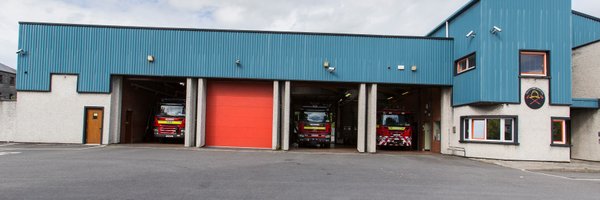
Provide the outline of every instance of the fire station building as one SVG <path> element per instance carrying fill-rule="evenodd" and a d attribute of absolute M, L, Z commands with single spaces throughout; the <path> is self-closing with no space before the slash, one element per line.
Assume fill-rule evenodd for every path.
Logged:
<path fill-rule="evenodd" d="M 400 150 L 425 151 L 470 157 L 515 160 L 568 161 L 572 158 L 600 161 L 600 116 L 598 101 L 600 94 L 600 19 L 571 10 L 571 0 L 473 0 L 441 23 L 425 36 L 408 36 L 200 29 L 139 27 L 20 22 L 17 83 L 16 130 L 9 140 L 18 142 L 106 144 L 153 142 L 152 132 L 157 104 L 165 99 L 183 99 L 185 117 L 182 144 L 187 147 L 214 147 L 292 150 L 300 148 L 297 142 L 302 109 L 307 107 L 325 106 L 329 113 L 326 117 L 331 129 L 331 148 L 348 148 L 354 151 L 373 153 L 390 149 L 381 147 L 382 140 L 378 132 L 383 125 L 381 114 L 389 110 L 401 111 L 411 125 L 411 145 Z"/>

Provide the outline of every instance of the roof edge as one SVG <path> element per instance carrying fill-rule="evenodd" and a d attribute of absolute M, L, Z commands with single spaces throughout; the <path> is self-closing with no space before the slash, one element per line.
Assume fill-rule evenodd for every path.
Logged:
<path fill-rule="evenodd" d="M 479 0 L 471 0 L 471 1 L 464 5 L 460 8 L 454 13 L 444 20 L 437 26 L 427 34 L 425 35 L 428 36 L 429 36 L 434 33 L 438 30 L 445 25 L 446 22 L 449 22 L 453 20 L 460 15 L 469 9 L 477 3 L 481 1 Z"/>
<path fill-rule="evenodd" d="M 98 28 L 104 28 L 127 29 L 138 29 L 161 30 L 169 30 L 192 31 L 219 32 L 227 32 L 250 33 L 273 34 L 285 34 L 308 35 L 335 36 L 362 37 L 385 38 L 392 38 L 415 39 L 445 40 L 452 40 L 452 38 L 440 37 L 415 36 L 393 35 L 364 34 L 340 33 L 309 32 L 280 31 L 251 30 L 229 29 L 213 29 L 191 28 L 162 27 L 140 26 L 111 25 L 91 24 L 81 24 L 63 23 L 41 22 L 30 22 L 20 21 L 19 24 L 22 25 L 34 25 L 57 26 L 87 27 Z"/>
<path fill-rule="evenodd" d="M 572 14 L 573 14 L 586 18 L 599 22 L 600 22 L 600 18 L 587 14 L 574 10 L 572 10 Z"/>
<path fill-rule="evenodd" d="M 572 50 L 575 50 L 586 46 L 600 42 L 600 39 L 599 39 L 589 42 L 573 47 Z"/>

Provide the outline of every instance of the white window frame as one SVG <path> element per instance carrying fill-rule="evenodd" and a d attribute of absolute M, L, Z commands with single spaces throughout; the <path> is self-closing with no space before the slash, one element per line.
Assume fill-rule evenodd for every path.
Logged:
<path fill-rule="evenodd" d="M 456 61 L 455 65 L 456 71 L 456 75 L 469 71 L 475 68 L 476 66 L 477 65 L 470 66 L 469 59 L 470 57 L 474 57 L 475 61 L 477 58 L 475 53 L 472 53 Z M 459 68 L 461 62 L 465 62 L 465 64 L 466 68 L 464 70 L 460 70 L 460 66 Z M 474 62 L 477 63 L 477 61 Z"/>
<path fill-rule="evenodd" d="M 463 123 L 463 126 L 469 126 L 463 129 L 463 134 L 462 139 L 465 141 L 475 141 L 492 142 L 496 142 L 511 143 L 515 141 L 515 128 L 516 118 L 506 117 L 465 117 L 461 123 Z M 500 140 L 492 139 L 487 139 L 487 128 L 488 120 L 493 120 L 496 119 L 500 119 Z M 484 131 L 484 138 L 474 138 L 473 129 L 475 120 L 484 120 L 484 125 L 483 129 Z M 512 120 L 511 127 L 512 125 L 511 132 L 511 139 L 507 140 L 505 136 L 506 127 L 505 126 L 505 120 Z M 466 137 L 468 134 L 468 138 Z"/>
<path fill-rule="evenodd" d="M 566 123 L 567 125 L 567 120 L 563 119 L 552 119 L 552 125 L 556 122 L 560 122 L 561 124 L 561 132 L 562 140 L 560 141 L 555 141 L 552 137 L 553 136 L 551 132 L 551 135 L 552 144 L 558 144 L 563 145 L 567 144 L 567 139 L 566 141 L 567 134 L 567 130 Z"/>

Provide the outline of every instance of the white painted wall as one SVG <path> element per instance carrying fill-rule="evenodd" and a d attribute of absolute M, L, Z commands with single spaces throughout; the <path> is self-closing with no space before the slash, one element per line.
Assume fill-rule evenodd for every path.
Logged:
<path fill-rule="evenodd" d="M 584 110 L 573 110 L 571 114 L 571 120 L 572 158 L 587 160 L 600 161 L 600 110 L 594 109 L 586 109 Z M 572 83 L 573 98 L 600 98 L 600 80 L 598 77 L 600 74 L 600 49 L 600 43 L 596 43 L 573 50 L 573 85 Z"/>
<path fill-rule="evenodd" d="M 572 92 L 573 98 L 600 98 L 600 78 L 598 78 L 600 75 L 600 42 L 593 44 L 573 50 L 573 54 L 572 58 L 573 62 L 572 73 Z"/>
<path fill-rule="evenodd" d="M 15 142 L 65 143 L 82 143 L 84 131 L 84 106 L 91 106 L 104 107 L 104 118 L 102 142 L 104 144 L 108 143 L 109 139 L 111 102 L 111 94 L 95 94 L 77 93 L 77 76 L 73 75 L 52 75 L 51 80 L 51 92 L 38 92 L 22 91 L 18 92 L 19 99 L 16 106 L 17 112 L 17 131 L 13 138 Z"/>
<path fill-rule="evenodd" d="M 7 141 L 11 141 L 13 140 L 13 136 L 15 132 L 16 122 L 16 101 L 0 101 L 0 141 L 7 142 Z"/>
<path fill-rule="evenodd" d="M 551 117 L 570 117 L 570 108 L 567 106 L 553 106 L 549 105 L 549 80 L 545 79 L 537 79 L 525 78 L 521 80 L 521 91 L 520 98 L 523 98 L 525 91 L 532 87 L 537 87 L 543 90 L 546 96 L 546 101 L 542 108 L 536 110 L 528 108 L 523 99 L 521 104 L 506 104 L 490 106 L 467 106 L 455 107 L 453 110 L 453 122 L 456 132 L 446 132 L 448 140 L 442 142 L 448 142 L 448 146 L 465 148 L 467 157 L 473 157 L 499 159 L 514 160 L 564 161 L 570 161 L 570 148 L 550 146 L 551 136 Z M 471 116 L 472 115 L 518 115 L 518 137 L 519 145 L 483 144 L 475 143 L 459 143 L 460 135 L 460 116 Z M 452 152 L 447 149 L 442 149 L 443 153 L 448 154 Z M 456 152 L 457 155 L 462 155 L 462 152 Z"/>
<path fill-rule="evenodd" d="M 571 114 L 572 114 L 571 122 L 572 128 L 572 158 L 585 160 L 600 161 L 600 112 L 597 110 L 573 110 Z"/>

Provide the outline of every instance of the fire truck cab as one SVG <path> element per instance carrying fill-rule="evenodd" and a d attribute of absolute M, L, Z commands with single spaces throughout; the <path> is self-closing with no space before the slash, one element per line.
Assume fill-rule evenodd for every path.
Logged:
<path fill-rule="evenodd" d="M 332 115 L 328 107 L 324 106 L 316 106 L 312 107 L 308 106 L 303 106 L 299 111 L 299 119 L 296 124 L 295 128 L 297 133 L 297 141 L 299 145 L 309 145 L 313 146 L 329 148 L 330 147 L 332 132 L 332 122 L 331 117 Z"/>
<path fill-rule="evenodd" d="M 163 99 L 159 102 L 157 112 L 154 117 L 154 137 L 159 138 L 183 138 L 185 129 L 185 100 L 181 99 Z"/>
<path fill-rule="evenodd" d="M 412 145 L 412 138 L 414 130 L 411 123 L 412 121 L 412 114 L 397 110 L 382 110 L 377 113 L 377 123 L 376 127 L 377 139 L 377 146 L 409 147 L 413 146 Z"/>

